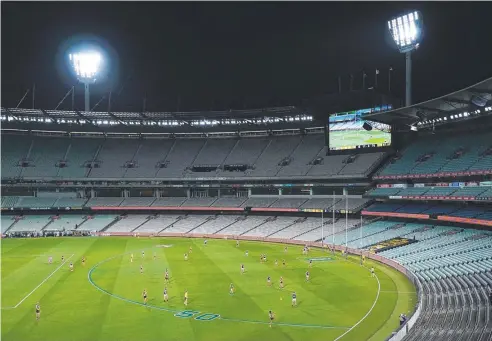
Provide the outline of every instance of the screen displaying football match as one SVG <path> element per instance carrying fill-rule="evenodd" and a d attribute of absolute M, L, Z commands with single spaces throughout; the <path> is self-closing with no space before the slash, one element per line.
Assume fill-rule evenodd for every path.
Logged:
<path fill-rule="evenodd" d="M 368 109 L 364 109 L 335 114 L 329 117 L 329 147 L 331 151 L 358 149 L 386 147 L 391 145 L 391 126 L 377 122 L 364 120 L 363 118 L 364 114 L 378 111 L 391 110 L 390 106 Z"/>

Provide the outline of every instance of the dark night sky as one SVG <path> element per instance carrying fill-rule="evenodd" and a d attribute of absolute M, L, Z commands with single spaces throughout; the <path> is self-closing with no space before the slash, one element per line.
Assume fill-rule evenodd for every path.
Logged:
<path fill-rule="evenodd" d="M 2 50 L 2 106 L 15 107 L 27 89 L 36 83 L 36 106 L 52 110 L 76 81 L 67 77 L 56 57 L 61 45 L 73 36 L 92 34 L 104 39 L 118 55 L 119 64 L 111 67 L 111 80 L 93 87 L 92 103 L 96 103 L 111 88 L 120 95 L 113 94 L 113 110 L 142 110 L 142 98 L 147 96 L 147 110 L 175 110 L 180 96 L 182 110 L 221 109 L 296 104 L 303 99 L 337 91 L 337 75 L 343 76 L 343 86 L 348 89 L 348 74 L 355 74 L 355 87 L 360 87 L 362 69 L 367 70 L 369 84 L 373 82 L 375 68 L 380 68 L 380 87 L 387 89 L 387 69 L 391 64 L 395 69 L 393 80 L 395 94 L 403 97 L 404 57 L 398 53 L 386 36 L 386 20 L 407 10 L 417 9 L 422 11 L 426 33 L 421 48 L 413 55 L 414 103 L 445 94 L 492 76 L 492 29 L 491 23 L 492 3 L 448 2 L 378 2 L 313 2 L 231 3 L 114 2 L 14 3 L 2 2 L 1 46 Z M 80 110 L 83 106 L 82 89 L 78 85 L 76 95 L 76 105 Z M 68 99 L 59 109 L 69 109 L 72 103 Z M 96 110 L 107 110 L 107 104 L 105 100 Z M 27 98 L 22 107 L 31 107 L 31 98 Z"/>

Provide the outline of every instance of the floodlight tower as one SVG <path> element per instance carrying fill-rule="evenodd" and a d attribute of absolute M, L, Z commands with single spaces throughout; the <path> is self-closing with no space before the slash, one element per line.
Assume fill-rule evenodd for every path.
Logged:
<path fill-rule="evenodd" d="M 390 33 L 400 52 L 405 54 L 406 64 L 406 79 L 405 83 L 406 91 L 405 105 L 409 107 L 412 103 L 411 96 L 411 73 L 412 69 L 411 64 L 411 53 L 419 47 L 422 37 L 423 22 L 421 13 L 418 11 L 413 11 L 394 18 L 388 21 L 388 28 Z"/>
<path fill-rule="evenodd" d="M 72 65 L 72 66 L 79 81 L 84 84 L 85 94 L 85 112 L 90 112 L 90 94 L 89 85 L 96 82 L 96 78 L 100 70 L 102 63 L 102 57 L 100 53 L 95 51 L 87 51 L 83 52 L 79 52 L 68 55 Z"/>

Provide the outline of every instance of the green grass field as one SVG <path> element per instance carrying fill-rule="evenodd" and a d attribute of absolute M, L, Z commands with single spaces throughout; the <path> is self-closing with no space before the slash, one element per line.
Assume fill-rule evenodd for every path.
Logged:
<path fill-rule="evenodd" d="M 232 240 L 210 240 L 206 246 L 201 239 L 94 237 L 87 238 L 5 239 L 1 241 L 1 337 L 3 341 L 56 340 L 70 341 L 87 340 L 208 340 L 213 341 L 228 340 L 355 340 L 384 340 L 398 325 L 398 314 L 412 311 L 416 301 L 415 289 L 405 276 L 386 266 L 368 261 L 365 267 L 360 266 L 355 257 L 348 260 L 321 250 L 312 250 L 307 257 L 302 254 L 302 246 L 290 246 L 285 254 L 283 245 L 242 241 L 239 247 Z M 167 267 L 172 278 L 168 286 L 170 298 L 168 303 L 163 302 L 164 272 Z M 308 268 L 307 258 L 324 258 L 313 262 L 310 282 L 306 282 L 305 273 Z M 268 312 L 271 308 L 277 317 L 273 326 L 269 327 Z M 41 319 L 36 321 L 34 308 L 37 301 L 41 306 Z M 291 307 L 291 291 L 297 292 L 298 307 Z M 147 306 L 143 305 L 142 292 L 148 289 L 149 299 Z M 185 308 L 183 299 L 185 289 L 189 291 L 189 304 Z M 370 276 L 368 269 L 373 264 L 376 270 L 377 279 Z M 268 258 L 266 263 L 260 263 L 258 256 L 265 252 Z M 191 245 L 194 249 L 186 262 L 183 257 Z M 280 275 L 284 278 L 285 288 L 280 290 L 278 283 Z M 229 294 L 229 284 L 234 283 L 236 290 L 234 296 Z M 69 261 L 74 261 L 75 269 L 71 273 L 69 269 Z M 240 263 L 245 264 L 246 272 L 242 275 L 240 271 Z M 272 276 L 272 286 L 267 286 L 266 277 Z M 86 265 L 82 266 L 81 259 L 84 255 L 87 259 Z M 48 264 L 49 255 L 53 256 L 54 264 Z M 130 253 L 134 253 L 134 262 L 130 262 Z M 144 266 L 144 274 L 140 273 L 140 264 Z M 287 264 L 283 267 L 280 259 L 285 259 Z M 62 264 L 62 254 L 68 262 Z M 274 260 L 279 259 L 279 265 L 275 267 Z M 145 249 L 145 257 L 140 256 Z"/>
<path fill-rule="evenodd" d="M 347 146 L 352 146 L 354 147 L 359 145 L 376 144 L 380 145 L 385 142 L 391 142 L 391 133 L 388 133 L 381 131 L 373 129 L 372 131 L 361 130 L 355 131 L 330 131 L 330 148 L 341 148 Z"/>

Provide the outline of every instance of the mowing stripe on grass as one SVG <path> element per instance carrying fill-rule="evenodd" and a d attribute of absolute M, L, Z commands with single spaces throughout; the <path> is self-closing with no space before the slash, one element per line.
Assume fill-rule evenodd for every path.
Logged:
<path fill-rule="evenodd" d="M 14 309 L 18 307 L 21 304 L 31 295 L 43 284 L 59 270 L 68 260 L 74 256 L 74 254 L 73 254 L 69 257 L 59 266 L 49 275 L 39 284 L 29 293 L 16 305 L 13 307 L 7 307 L 1 309 Z"/>
<path fill-rule="evenodd" d="M 373 303 L 373 304 L 369 310 L 355 325 L 350 328 L 344 333 L 335 339 L 334 341 L 340 340 L 340 339 L 351 331 L 355 328 L 367 318 L 370 314 L 376 305 L 379 298 L 381 289 L 381 285 L 379 279 L 377 275 L 375 275 L 375 277 L 378 283 L 378 291 L 375 299 Z M 368 271 L 371 271 L 365 267 Z"/>
<path fill-rule="evenodd" d="M 111 260 L 131 253 L 133 252 L 127 252 L 103 260 L 94 265 L 88 272 L 88 280 L 90 284 L 103 293 L 115 298 L 123 301 L 129 303 L 135 304 L 140 306 L 167 312 L 178 313 L 184 310 L 178 310 L 147 304 L 133 300 L 117 295 L 106 290 L 101 287 L 94 282 L 92 278 L 92 273 L 98 266 Z M 326 329 L 341 329 L 350 331 L 356 326 L 350 327 L 352 328 L 340 326 L 319 325 L 305 324 L 287 323 L 281 322 L 274 322 L 273 325 L 293 327 L 311 328 Z M 225 318 L 221 316 L 216 319 L 218 320 L 256 324 L 269 324 L 269 322 L 252 320 L 246 320 L 229 318 Z M 152 248 L 147 248 L 143 250 L 151 249 Z M 362 320 L 357 323 L 358 325 Z"/>

